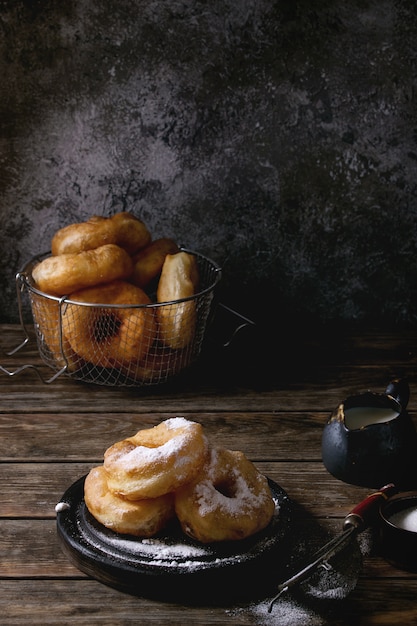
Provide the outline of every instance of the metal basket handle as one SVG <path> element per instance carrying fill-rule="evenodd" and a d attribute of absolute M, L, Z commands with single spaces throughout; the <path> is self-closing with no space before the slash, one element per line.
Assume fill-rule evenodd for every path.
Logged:
<path fill-rule="evenodd" d="M 16 273 L 16 285 L 18 308 L 20 324 L 25 336 L 24 340 L 17 346 L 10 351 L 6 352 L 7 356 L 12 356 L 26 346 L 30 340 L 30 337 L 23 316 L 22 293 L 25 287 L 25 274 L 20 272 Z M 0 365 L 0 371 L 11 377 L 16 376 L 22 372 L 29 369 L 34 370 L 42 382 L 46 384 L 49 384 L 53 382 L 62 374 L 67 370 L 67 364 L 51 377 L 46 379 L 42 374 L 39 366 L 31 364 L 27 364 L 19 367 L 12 371 Z"/>

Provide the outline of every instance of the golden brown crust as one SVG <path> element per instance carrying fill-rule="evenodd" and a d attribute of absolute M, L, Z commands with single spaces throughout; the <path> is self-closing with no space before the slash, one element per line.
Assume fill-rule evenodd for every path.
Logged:
<path fill-rule="evenodd" d="M 133 215 L 127 212 L 122 212 L 108 218 L 93 215 L 88 221 L 69 225 L 57 231 L 52 239 L 51 248 L 53 256 L 90 250 L 94 249 L 109 243 L 117 245 L 131 254 L 150 243 L 151 236 L 145 224 Z"/>
<path fill-rule="evenodd" d="M 117 239 L 116 243 L 132 255 L 136 253 L 137 251 L 150 244 L 151 240 L 151 235 L 146 226 L 143 222 L 128 212 L 122 212 L 114 215 L 110 220 L 116 232 Z"/>
<path fill-rule="evenodd" d="M 161 530 L 174 515 L 173 495 L 169 494 L 153 499 L 144 499 L 134 502 L 123 499 L 110 491 L 107 482 L 107 475 L 102 465 L 91 470 L 86 478 L 84 486 L 84 498 L 86 506 L 95 519 L 108 528 L 118 533 L 144 537 L 151 537 Z"/>
<path fill-rule="evenodd" d="M 67 295 L 75 291 L 89 287 L 103 284 L 114 280 L 127 278 L 132 273 L 132 261 L 130 256 L 125 250 L 114 244 L 108 244 L 98 248 L 77 253 L 71 253 L 48 257 L 35 266 L 32 272 L 32 276 L 39 290 L 50 295 L 61 296 Z"/>
<path fill-rule="evenodd" d="M 72 224 L 62 228 L 55 233 L 52 239 L 51 246 L 51 252 L 54 257 L 63 254 L 76 253 L 96 248 L 109 243 L 115 243 L 113 233 L 108 219 L 97 216 L 92 216 L 88 221 Z"/>
<path fill-rule="evenodd" d="M 62 307 L 59 301 L 43 295 L 34 295 L 32 298 L 32 310 L 35 322 L 41 330 L 43 338 L 51 354 L 51 357 L 55 364 L 61 368 L 66 366 L 69 371 L 75 371 L 83 366 L 83 361 L 72 349 L 70 343 L 61 330 L 60 321 Z"/>
<path fill-rule="evenodd" d="M 187 350 L 171 350 L 155 343 L 150 349 L 143 359 L 132 361 L 126 365 L 121 366 L 121 372 L 128 378 L 138 383 L 151 383 L 153 384 L 161 382 L 183 370 L 189 364 L 191 356 Z"/>
<path fill-rule="evenodd" d="M 144 291 L 124 281 L 114 281 L 101 286 L 84 289 L 70 294 L 69 299 L 82 304 L 67 304 L 63 320 L 63 331 L 74 351 L 87 361 L 99 367 L 109 367 L 118 368 L 131 362 L 142 359 L 149 350 L 155 339 L 156 329 L 155 317 L 152 307 L 137 305 L 148 305 L 152 303 Z M 111 307 L 101 306 L 85 306 L 85 304 L 116 305 Z"/>
<path fill-rule="evenodd" d="M 132 259 L 126 251 L 113 244 L 107 244 L 94 250 L 48 257 L 33 268 L 32 276 L 39 290 L 54 296 L 64 296 L 74 291 L 95 285 L 100 285 L 114 280 L 128 277 L 132 271 Z"/>
<path fill-rule="evenodd" d="M 172 255 L 168 254 L 165 258 L 157 290 L 157 303 L 165 303 L 191 297 L 196 293 L 199 279 L 197 262 L 193 254 L 183 252 Z M 156 312 L 160 330 L 161 341 L 166 345 L 174 349 L 181 349 L 188 345 L 194 336 L 196 321 L 196 302 L 192 299 L 181 302 L 176 302 L 158 307 Z"/>
<path fill-rule="evenodd" d="M 132 283 L 144 289 L 154 279 L 160 274 L 167 254 L 173 254 L 178 253 L 179 249 L 175 241 L 169 238 L 159 238 L 150 243 L 149 245 L 139 251 L 133 258 L 133 271 L 130 280 Z"/>

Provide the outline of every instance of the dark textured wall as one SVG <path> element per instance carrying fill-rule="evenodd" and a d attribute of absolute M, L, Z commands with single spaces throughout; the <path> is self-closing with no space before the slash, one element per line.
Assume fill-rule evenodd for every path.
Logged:
<path fill-rule="evenodd" d="M 223 268 L 223 299 L 256 318 L 290 319 L 296 315 L 307 319 L 414 324 L 417 319 L 417 111 L 416 107 L 417 3 L 410 0 L 239 0 L 185 1 L 147 0 L 0 0 L 1 53 L 0 150 L 1 282 L 0 321 L 18 321 L 14 275 L 31 256 L 47 250 L 55 229 L 95 214 L 107 215 L 127 209 L 143 219 L 155 237 L 168 236 L 215 259 Z M 267 306 L 276 297 L 280 305 Z"/>

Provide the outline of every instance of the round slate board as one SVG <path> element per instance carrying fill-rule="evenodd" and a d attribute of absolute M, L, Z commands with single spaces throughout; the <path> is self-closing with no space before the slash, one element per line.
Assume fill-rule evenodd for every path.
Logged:
<path fill-rule="evenodd" d="M 63 550 L 78 569 L 105 584 L 133 595 L 194 603 L 204 601 L 217 602 L 266 596 L 273 590 L 287 560 L 286 549 L 287 539 L 290 528 L 292 504 L 286 493 L 279 485 L 268 479 L 275 506 L 274 516 L 267 528 L 245 540 L 204 545 L 185 536 L 177 521 L 172 522 L 157 536 L 146 539 L 115 533 L 97 522 L 89 512 L 84 502 L 84 476 L 74 483 L 64 494 L 57 506 L 57 530 Z"/>

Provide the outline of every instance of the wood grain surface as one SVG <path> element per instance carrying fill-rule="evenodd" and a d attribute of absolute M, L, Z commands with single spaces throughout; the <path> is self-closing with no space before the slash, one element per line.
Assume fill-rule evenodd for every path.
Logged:
<path fill-rule="evenodd" d="M 356 587 L 346 599 L 307 607 L 292 604 L 289 596 L 268 615 L 262 602 L 255 605 L 250 599 L 242 604 L 196 606 L 133 596 L 108 587 L 79 571 L 63 552 L 57 537 L 55 506 L 70 485 L 102 461 L 104 450 L 116 441 L 170 417 L 180 415 L 202 422 L 211 441 L 224 447 L 243 450 L 258 468 L 284 489 L 295 504 L 294 531 L 306 546 L 317 525 L 331 537 L 341 530 L 344 517 L 371 490 L 338 481 L 327 472 L 321 460 L 321 433 L 330 413 L 348 394 L 369 389 L 382 392 L 393 377 L 406 377 L 410 386 L 409 414 L 417 424 L 417 333 L 412 331 L 348 332 L 298 343 L 292 355 L 288 341 L 281 358 L 274 345 L 277 366 L 267 364 L 267 354 L 258 349 L 245 355 L 244 346 L 237 346 L 235 353 L 221 354 L 218 349 L 208 349 L 195 369 L 161 389 L 115 388 L 83 383 L 63 376 L 45 385 L 33 368 L 12 376 L 0 370 L 0 480 L 0 611 L 2 625 L 33 624 L 115 625 L 120 624 L 169 624 L 173 625 L 268 624 L 417 624 L 417 575 L 392 567 L 378 553 L 378 543 L 364 559 Z M 1 366 L 10 372 L 24 364 L 34 365 L 47 374 L 33 342 L 10 357 L 7 352 L 22 341 L 21 327 L 5 324 L 0 329 Z"/>

